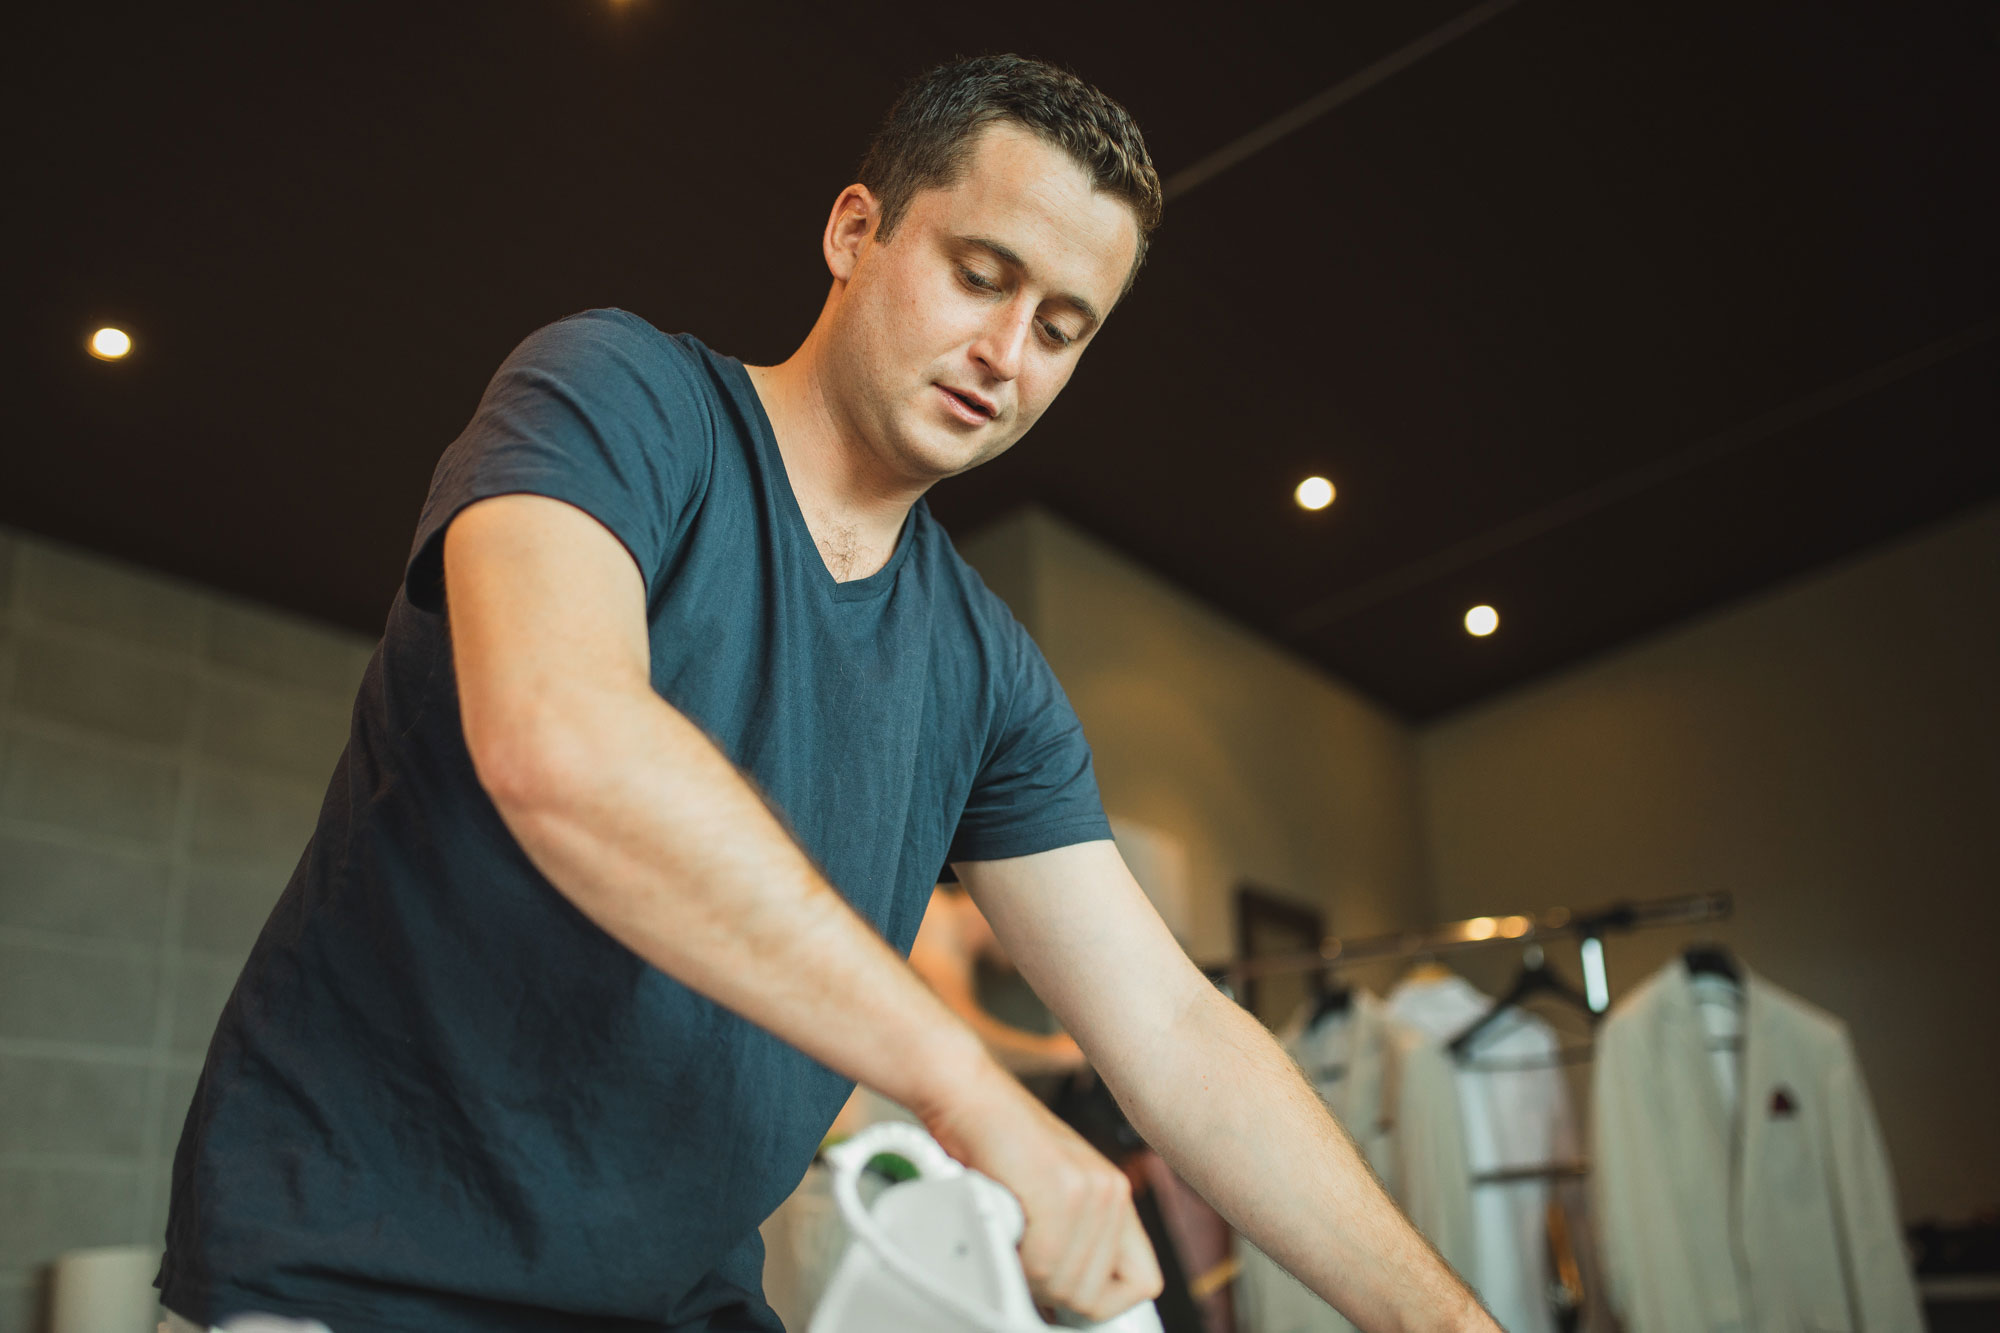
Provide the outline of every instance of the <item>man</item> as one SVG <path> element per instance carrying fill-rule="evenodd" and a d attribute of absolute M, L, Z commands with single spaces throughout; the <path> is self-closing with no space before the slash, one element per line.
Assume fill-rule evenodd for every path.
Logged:
<path fill-rule="evenodd" d="M 1154 1293 L 1159 1281 L 1122 1177 L 1020 1087 L 902 960 L 939 867 L 950 861 L 1017 963 L 1156 1146 L 1258 1244 L 1369 1328 L 1488 1327 L 1471 1298 L 1399 1216 L 1275 1044 L 1190 967 L 1117 856 L 1074 714 L 1022 630 L 958 559 L 921 501 L 929 486 L 1004 452 L 1054 400 L 1136 272 L 1161 196 L 1136 126 L 1097 90 L 1039 63 L 999 56 L 947 65 L 911 85 L 831 212 L 821 239 L 833 282 L 815 327 L 783 365 L 751 368 L 617 311 L 588 313 L 538 331 L 510 357 L 439 469 L 319 827 L 221 1019 L 179 1149 L 162 1287 L 167 1308 L 197 1322 L 252 1308 L 323 1319 L 339 1333 L 416 1329 L 772 1329 L 758 1286 L 757 1225 L 797 1180 L 855 1080 L 912 1109 L 951 1153 L 1013 1189 L 1028 1219 L 1020 1256 L 1040 1299 L 1100 1319 Z"/>

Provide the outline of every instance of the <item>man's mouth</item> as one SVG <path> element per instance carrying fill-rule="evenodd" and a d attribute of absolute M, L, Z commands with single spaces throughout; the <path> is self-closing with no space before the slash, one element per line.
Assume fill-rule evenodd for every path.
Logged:
<path fill-rule="evenodd" d="M 991 420 L 997 415 L 996 410 L 991 403 L 975 394 L 938 385 L 947 400 L 956 407 L 958 414 L 970 420 L 981 421 Z"/>

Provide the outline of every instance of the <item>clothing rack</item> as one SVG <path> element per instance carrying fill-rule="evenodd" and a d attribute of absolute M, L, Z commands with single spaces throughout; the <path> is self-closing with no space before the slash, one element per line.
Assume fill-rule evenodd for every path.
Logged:
<path fill-rule="evenodd" d="M 1330 970 L 1357 963 L 1420 959 L 1496 945 L 1536 946 L 1558 939 L 1578 939 L 1582 951 L 1590 1008 L 1600 1013 L 1608 1004 L 1608 987 L 1603 968 L 1602 940 L 1605 935 L 1661 926 L 1696 924 L 1728 918 L 1734 902 L 1726 891 L 1703 894 L 1615 903 L 1587 910 L 1559 908 L 1540 913 L 1469 918 L 1424 929 L 1350 939 L 1329 936 L 1316 951 L 1237 960 L 1221 977 L 1235 991 L 1244 981 L 1260 977 Z M 1587 1177 L 1592 1169 L 1586 1159 L 1493 1170 L 1473 1176 L 1474 1186 L 1534 1180 L 1569 1180 Z M 1566 1064 L 1590 1059 L 1589 1048 L 1566 1047 L 1556 1053 L 1553 1064 Z M 1545 1062 L 1496 1061 L 1478 1066 L 1489 1069 L 1547 1067 Z"/>
<path fill-rule="evenodd" d="M 1474 1175 L 1471 1182 L 1474 1186 L 1532 1181 L 1547 1181 L 1585 1179 L 1592 1173 L 1589 1161 L 1579 1160 L 1536 1166 L 1500 1169 Z"/>
<path fill-rule="evenodd" d="M 1573 937 L 1581 942 L 1591 1007 L 1601 1012 L 1608 1000 L 1601 941 L 1605 935 L 1668 925 L 1684 925 L 1726 919 L 1733 911 L 1733 899 L 1727 891 L 1615 903 L 1591 909 L 1554 908 L 1540 913 L 1474 917 L 1422 929 L 1349 939 L 1329 935 L 1315 951 L 1236 959 L 1223 973 L 1223 980 L 1239 993 L 1243 982 L 1262 977 L 1331 970 L 1355 964 L 1425 958 L 1496 945 L 1523 946 Z"/>

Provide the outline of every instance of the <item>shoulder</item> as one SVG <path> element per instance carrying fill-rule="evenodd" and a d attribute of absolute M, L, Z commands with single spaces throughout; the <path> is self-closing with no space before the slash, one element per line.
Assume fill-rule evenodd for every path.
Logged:
<path fill-rule="evenodd" d="M 914 514 L 912 562 L 919 566 L 928 591 L 933 661 L 937 678 L 962 699 L 980 699 L 979 712 L 987 718 L 990 742 L 996 739 L 1001 728 L 1019 726 L 1063 698 L 1061 688 L 1037 644 L 1010 607 L 959 554 L 948 535 L 920 500 Z"/>
<path fill-rule="evenodd" d="M 912 559 L 918 563 L 932 589 L 933 598 L 952 619 L 963 621 L 963 627 L 985 640 L 1032 648 L 1032 641 L 1010 606 L 988 587 L 981 575 L 959 554 L 948 533 L 929 512 L 928 505 L 921 499 L 913 509 L 910 539 L 913 543 Z"/>
<path fill-rule="evenodd" d="M 482 410 L 506 419 L 562 421 L 587 425 L 611 444 L 672 440 L 684 447 L 713 442 L 722 422 L 733 420 L 731 360 L 712 351 L 690 334 L 667 334 L 636 314 L 613 307 L 580 312 L 540 327 L 523 339 L 496 372 L 482 400 Z"/>
<path fill-rule="evenodd" d="M 1752 973 L 1750 981 L 1762 1021 L 1778 1028 L 1784 1040 L 1829 1058 L 1845 1050 L 1849 1041 L 1845 1022 L 1830 1013 Z"/>
<path fill-rule="evenodd" d="M 707 375 L 715 355 L 690 334 L 666 334 L 641 316 L 618 308 L 597 308 L 573 314 L 537 328 L 519 343 L 508 359 L 509 366 L 536 366 L 573 371 L 619 370 L 660 373 L 677 376 Z"/>

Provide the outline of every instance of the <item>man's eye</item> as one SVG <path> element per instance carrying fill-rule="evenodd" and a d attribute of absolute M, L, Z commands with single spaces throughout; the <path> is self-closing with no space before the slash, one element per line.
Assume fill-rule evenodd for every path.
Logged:
<path fill-rule="evenodd" d="M 1047 336 L 1059 347 L 1066 348 L 1073 343 L 1074 339 L 1059 328 L 1051 323 L 1044 321 L 1042 326 Z"/>
<path fill-rule="evenodd" d="M 999 290 L 998 286 L 990 281 L 982 275 L 971 270 L 961 270 L 961 276 L 967 284 L 983 291 L 995 291 Z"/>

